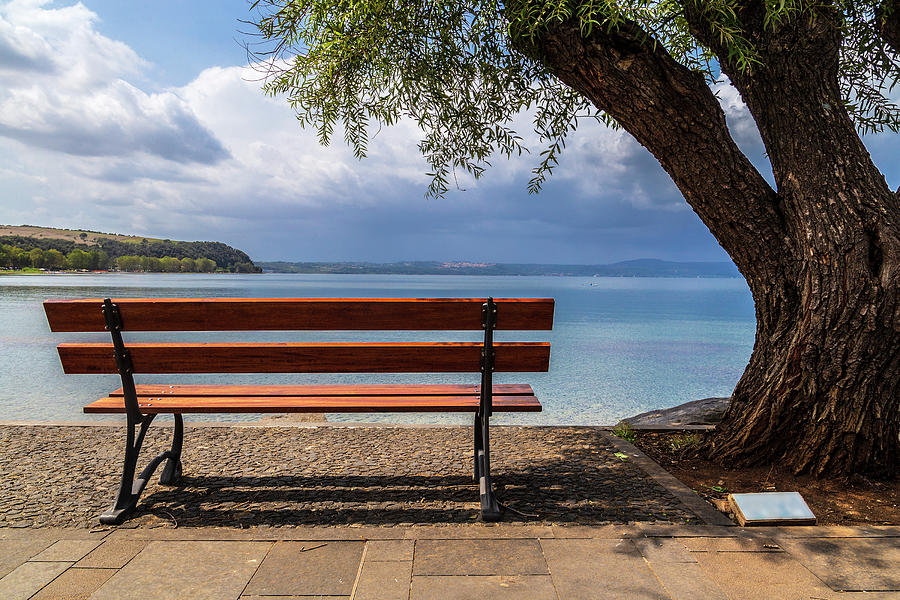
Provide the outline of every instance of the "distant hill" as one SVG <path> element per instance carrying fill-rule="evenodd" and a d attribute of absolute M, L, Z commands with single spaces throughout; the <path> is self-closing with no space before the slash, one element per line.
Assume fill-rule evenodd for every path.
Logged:
<path fill-rule="evenodd" d="M 641 277 L 685 277 L 730 278 L 741 276 L 732 262 L 673 262 L 654 259 L 639 259 L 603 265 L 574 265 L 490 263 L 418 261 L 389 263 L 343 262 L 293 262 L 277 261 L 273 262 L 257 261 L 257 265 L 265 271 L 281 273 L 368 274 L 488 275 L 528 276 Z"/>
<path fill-rule="evenodd" d="M 133 243 L 139 243 L 144 240 L 151 241 L 163 241 L 160 239 L 129 235 L 104 233 L 88 230 L 77 230 L 25 225 L 18 226 L 0 225 L 0 237 L 18 236 L 39 239 L 51 239 L 66 240 L 85 245 L 94 246 L 103 241 L 110 240 Z"/>
<path fill-rule="evenodd" d="M 18 226 L 0 225 L 0 243 L 27 250 L 38 248 L 42 250 L 56 250 L 67 255 L 75 249 L 89 250 L 94 249 L 102 250 L 113 260 L 121 256 L 172 257 L 179 259 L 189 258 L 194 259 L 206 258 L 215 262 L 217 267 L 229 271 L 256 271 L 256 267 L 246 253 L 221 242 L 199 241 L 182 241 L 81 230 L 62 229 L 27 225 Z"/>

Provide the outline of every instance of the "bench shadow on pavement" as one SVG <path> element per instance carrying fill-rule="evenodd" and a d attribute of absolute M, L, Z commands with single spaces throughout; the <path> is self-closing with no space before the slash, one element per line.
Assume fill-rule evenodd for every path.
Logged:
<path fill-rule="evenodd" d="M 353 524 L 381 525 L 417 523 L 428 524 L 474 522 L 479 517 L 478 488 L 472 478 L 459 475 L 422 475 L 410 476 L 376 475 L 279 475 L 275 476 L 184 476 L 177 487 L 154 486 L 138 506 L 133 519 L 153 515 L 163 520 L 173 520 L 180 526 L 229 526 Z M 495 482 L 500 501 L 512 509 L 504 512 L 503 522 L 554 522 L 588 524 L 623 523 L 636 521 L 697 522 L 697 518 L 659 486 L 641 477 L 623 477 L 614 470 L 593 466 L 593 471 L 572 471 L 573 461 L 537 465 L 534 469 L 498 473 Z"/>

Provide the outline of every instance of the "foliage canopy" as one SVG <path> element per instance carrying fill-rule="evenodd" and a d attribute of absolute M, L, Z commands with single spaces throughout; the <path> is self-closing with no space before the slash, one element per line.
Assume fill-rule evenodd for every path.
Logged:
<path fill-rule="evenodd" d="M 103 269 L 121 256 L 134 256 L 161 259 L 168 257 L 179 260 L 208 260 L 213 263 L 212 271 L 217 268 L 235 272 L 254 272 L 258 270 L 246 253 L 220 242 L 188 242 L 168 240 L 143 240 L 139 243 L 104 238 L 95 246 L 89 246 L 65 239 L 18 236 L 0 236 L 0 242 L 8 251 L 0 254 L 0 266 L 25 267 L 64 267 L 64 264 L 50 264 L 39 256 L 52 250 L 66 256 L 71 268 Z M 14 259 L 13 256 L 29 252 L 36 252 L 38 257 L 31 261 Z M 145 263 L 143 271 L 163 270 L 148 267 Z M 87 262 L 83 255 L 93 254 L 94 258 Z M 76 260 L 72 264 L 73 253 Z M 209 265 L 204 262 L 204 269 Z M 9 264 L 3 262 L 4 257 Z M 190 271 L 194 269 L 180 269 Z"/>
<path fill-rule="evenodd" d="M 424 134 L 419 147 L 431 167 L 428 196 L 443 196 L 458 169 L 480 178 L 493 156 L 508 157 L 530 151 L 514 126 L 517 116 L 529 114 L 542 148 L 528 188 L 537 193 L 557 162 L 567 139 L 582 118 L 597 119 L 615 126 L 614 120 L 560 81 L 543 65 L 536 39 L 548 26 L 576 20 L 582 34 L 636 27 L 644 34 L 644 43 L 661 45 L 673 58 L 713 82 L 721 78 L 716 56 L 695 37 L 685 16 L 688 9 L 701 12 L 712 33 L 728 50 L 725 59 L 742 72 L 763 67 L 754 47 L 760 41 L 740 21 L 737 0 L 462 0 L 256 0 L 253 5 L 261 41 L 248 47 L 251 57 L 264 68 L 266 93 L 285 96 L 303 126 L 315 127 L 322 144 L 329 143 L 338 124 L 357 157 L 365 156 L 372 129 L 391 125 L 406 117 L 416 122 Z M 841 84 L 846 106 L 861 133 L 900 129 L 900 111 L 888 96 L 900 77 L 900 59 L 878 31 L 896 4 L 889 0 L 765 0 L 765 28 L 773 31 L 796 19 L 826 19 L 841 32 Z"/>

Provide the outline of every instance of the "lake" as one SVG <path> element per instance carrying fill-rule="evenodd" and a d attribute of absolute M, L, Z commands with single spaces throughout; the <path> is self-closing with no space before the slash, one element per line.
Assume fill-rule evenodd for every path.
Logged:
<path fill-rule="evenodd" d="M 117 418 L 82 414 L 81 407 L 120 386 L 118 375 L 63 375 L 54 346 L 65 341 L 110 341 L 107 334 L 51 334 L 40 302 L 50 298 L 172 297 L 553 297 L 557 302 L 553 332 L 497 332 L 496 340 L 549 340 L 552 344 L 550 373 L 498 374 L 496 383 L 530 382 L 544 405 L 543 413 L 498 415 L 495 423 L 612 425 L 624 417 L 701 398 L 730 395 L 748 361 L 754 340 L 755 322 L 751 295 L 743 279 L 431 276 L 262 274 L 258 275 L 144 274 L 0 275 L 0 420 L 35 420 L 78 421 Z M 478 383 L 478 375 L 371 375 L 288 374 L 282 375 L 220 375 L 138 376 L 137 383 L 360 383 Z M 365 332 L 262 332 L 254 341 L 479 340 L 481 335 L 452 332 L 391 332 L 376 338 Z M 330 421 L 365 421 L 469 423 L 466 415 L 328 415 Z M 186 341 L 245 341 L 244 333 L 131 334 L 125 340 Z M 246 415 L 189 415 L 188 420 L 250 420 Z"/>

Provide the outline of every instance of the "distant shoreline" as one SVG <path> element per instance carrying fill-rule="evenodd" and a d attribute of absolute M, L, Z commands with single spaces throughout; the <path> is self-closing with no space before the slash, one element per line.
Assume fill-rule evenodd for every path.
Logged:
<path fill-rule="evenodd" d="M 743 279 L 740 275 L 665 274 L 621 274 L 587 275 L 567 273 L 544 273 L 540 274 L 518 273 L 489 273 L 466 272 L 462 273 L 446 272 L 420 273 L 396 272 L 387 271 L 383 272 L 360 272 L 282 271 L 265 270 L 261 273 L 248 273 L 252 275 L 320 275 L 415 276 L 436 276 L 497 277 L 576 277 L 590 279 L 657 278 L 670 279 Z M 155 275 L 209 275 L 220 276 L 237 275 L 241 273 L 223 272 L 197 273 L 175 272 L 136 272 L 114 271 L 42 271 L 0 270 L 0 276 L 73 276 L 102 275 L 127 275 L 132 276 Z"/>
<path fill-rule="evenodd" d="M 264 272 L 306 274 L 422 275 L 515 276 L 546 276 L 605 277 L 657 277 L 680 278 L 742 278 L 734 264 L 730 262 L 677 262 L 654 259 L 639 259 L 610 264 L 579 265 L 515 263 L 492 263 L 413 261 L 388 263 L 348 262 L 312 262 L 254 261 Z"/>

